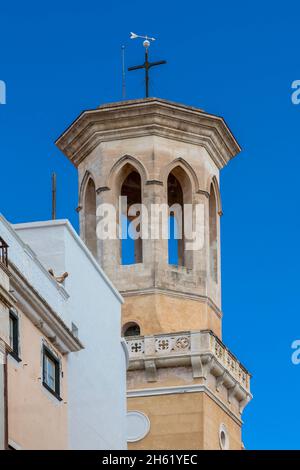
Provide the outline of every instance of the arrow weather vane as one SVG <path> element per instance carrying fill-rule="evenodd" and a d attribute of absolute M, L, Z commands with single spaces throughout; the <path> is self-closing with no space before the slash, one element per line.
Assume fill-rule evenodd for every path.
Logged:
<path fill-rule="evenodd" d="M 164 60 L 156 62 L 149 62 L 148 57 L 148 50 L 150 46 L 151 42 L 149 41 L 155 41 L 155 38 L 146 36 L 141 36 L 131 32 L 130 35 L 130 39 L 135 39 L 140 38 L 144 39 L 143 44 L 145 48 L 145 60 L 144 64 L 136 66 L 130 67 L 129 66 L 128 71 L 131 71 L 139 69 L 145 69 L 145 95 L 147 99 L 149 96 L 149 69 L 154 66 L 165 64 L 166 64 L 166 61 Z"/>

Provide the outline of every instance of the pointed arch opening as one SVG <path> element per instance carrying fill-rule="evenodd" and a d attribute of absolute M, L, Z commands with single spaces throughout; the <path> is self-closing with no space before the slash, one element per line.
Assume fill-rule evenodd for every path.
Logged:
<path fill-rule="evenodd" d="M 186 241 L 185 237 L 187 220 L 185 220 L 184 207 L 187 204 L 192 204 L 192 188 L 190 180 L 188 176 L 181 166 L 177 166 L 169 173 L 167 183 L 169 214 L 169 229 L 168 254 L 169 264 L 174 264 L 180 266 L 184 266 L 188 268 L 192 268 L 192 253 L 186 250 Z"/>
<path fill-rule="evenodd" d="M 122 168 L 123 180 L 120 190 L 120 195 L 127 198 L 126 205 L 122 207 L 121 222 L 122 226 L 121 251 L 121 264 L 127 265 L 132 264 L 142 263 L 143 259 L 142 244 L 142 239 L 139 235 L 142 227 L 138 221 L 141 212 L 142 194 L 142 188 L 141 177 L 139 173 L 132 165 L 129 164 Z"/>
<path fill-rule="evenodd" d="M 210 266 L 210 271 L 211 277 L 214 282 L 218 282 L 218 211 L 216 194 L 212 183 L 210 188 L 209 205 L 209 244 Z"/>
<path fill-rule="evenodd" d="M 94 256 L 98 255 L 97 254 L 97 247 L 96 224 L 96 191 L 95 184 L 92 178 L 90 177 L 86 185 L 84 197 L 84 210 L 85 218 L 84 222 L 85 238 L 85 242 L 87 246 Z"/>

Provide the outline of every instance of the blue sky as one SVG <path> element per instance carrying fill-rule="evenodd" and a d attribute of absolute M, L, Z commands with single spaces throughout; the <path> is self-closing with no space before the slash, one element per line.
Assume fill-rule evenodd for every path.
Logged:
<path fill-rule="evenodd" d="M 300 367 L 291 363 L 291 342 L 300 338 L 299 303 L 299 179 L 300 107 L 291 103 L 291 82 L 300 78 L 299 57 L 299 26 L 300 4 L 292 1 L 283 3 L 281 7 L 274 2 L 247 2 L 157 1 L 63 2 L 2 2 L 0 9 L 0 78 L 7 84 L 7 104 L 0 106 L 1 212 L 12 222 L 30 221 L 51 218 L 50 174 L 56 170 L 58 181 L 58 217 L 69 218 L 77 229 L 77 172 L 55 147 L 54 141 L 82 110 L 95 107 L 102 103 L 121 99 L 121 75 L 120 46 L 125 43 L 127 66 L 139 64 L 142 59 L 141 45 L 128 39 L 129 31 L 149 34 L 160 38 L 151 48 L 152 60 L 166 59 L 169 63 L 152 71 L 151 95 L 193 105 L 224 117 L 243 148 L 243 152 L 222 171 L 221 184 L 224 215 L 222 220 L 223 340 L 253 373 L 252 388 L 254 399 L 244 413 L 244 444 L 249 449 L 299 448 L 299 405 Z M 143 72 L 133 72 L 127 75 L 127 98 L 143 97 Z"/>

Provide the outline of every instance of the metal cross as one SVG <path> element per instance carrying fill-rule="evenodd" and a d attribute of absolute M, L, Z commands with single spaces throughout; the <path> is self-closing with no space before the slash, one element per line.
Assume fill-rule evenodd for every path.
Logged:
<path fill-rule="evenodd" d="M 164 60 L 156 62 L 149 62 L 148 57 L 148 47 L 146 47 L 145 54 L 145 60 L 144 64 L 131 67 L 128 68 L 128 71 L 131 71 L 139 69 L 145 69 L 145 95 L 147 99 L 149 96 L 149 69 L 154 66 L 165 64 L 168 63 Z"/>

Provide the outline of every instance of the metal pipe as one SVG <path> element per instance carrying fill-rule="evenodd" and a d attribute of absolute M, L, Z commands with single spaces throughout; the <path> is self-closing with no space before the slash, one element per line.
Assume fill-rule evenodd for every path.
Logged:
<path fill-rule="evenodd" d="M 53 173 L 52 176 L 52 220 L 55 220 L 56 218 L 56 173 Z"/>

